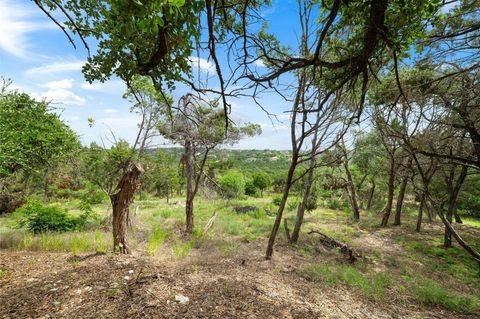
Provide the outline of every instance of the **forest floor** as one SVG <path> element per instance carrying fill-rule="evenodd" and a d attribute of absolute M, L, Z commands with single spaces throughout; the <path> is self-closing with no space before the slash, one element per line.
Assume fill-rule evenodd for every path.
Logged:
<path fill-rule="evenodd" d="M 29 236 L 18 231 L 6 232 L 6 227 L 11 221 L 1 217 L 0 250 L 0 318 L 479 318 L 480 279 L 477 266 L 458 246 L 448 250 L 441 248 L 442 228 L 439 222 L 427 223 L 420 235 L 413 231 L 414 219 L 406 214 L 402 226 L 379 228 L 376 214 L 365 212 L 360 224 L 351 223 L 347 211 L 318 209 L 308 214 L 300 242 L 294 247 L 288 245 L 280 233 L 273 260 L 267 261 L 264 257 L 266 238 L 274 217 L 254 214 L 239 215 L 231 212 L 231 203 L 204 201 L 197 204 L 197 225 L 202 229 L 214 209 L 219 215 L 207 237 L 198 232 L 187 240 L 182 234 L 182 204 L 158 206 L 155 202 L 144 203 L 136 219 L 131 238 L 133 252 L 130 256 L 107 253 L 108 229 L 75 234 Z M 354 266 L 345 263 L 341 254 L 319 244 L 317 235 L 306 233 L 313 228 L 347 243 L 362 256 Z M 479 249 L 480 228 L 468 225 L 456 225 L 462 235 Z M 270 203 L 265 200 L 257 200 L 256 205 L 268 211 Z M 293 210 L 286 215 L 293 220 Z"/>

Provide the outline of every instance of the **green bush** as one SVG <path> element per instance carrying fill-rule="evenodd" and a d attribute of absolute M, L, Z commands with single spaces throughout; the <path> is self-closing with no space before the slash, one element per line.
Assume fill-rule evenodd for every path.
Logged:
<path fill-rule="evenodd" d="M 100 204 L 108 200 L 108 196 L 102 191 L 97 187 L 93 185 L 89 185 L 84 191 L 81 197 L 81 200 L 88 203 L 92 205 Z"/>
<path fill-rule="evenodd" d="M 247 180 L 245 184 L 245 195 L 256 197 L 260 196 L 259 195 L 259 189 L 254 185 L 253 180 Z"/>
<path fill-rule="evenodd" d="M 34 201 L 30 201 L 15 212 L 24 216 L 25 216 L 20 222 L 21 227 L 25 226 L 29 230 L 35 233 L 38 233 L 50 231 L 63 231 L 78 230 L 84 228 L 88 225 L 93 223 L 99 220 L 98 216 L 93 211 L 91 207 L 88 203 L 82 202 L 80 206 L 81 214 L 77 217 L 69 216 L 67 209 L 62 209 L 57 206 L 46 206 Z"/>
<path fill-rule="evenodd" d="M 282 196 L 274 196 L 272 200 L 272 203 L 277 206 L 279 206 L 280 205 L 282 200 Z"/>
<path fill-rule="evenodd" d="M 464 214 L 473 217 L 480 218 L 480 196 L 476 196 L 475 194 L 468 193 L 459 201 L 458 205 L 458 209 Z"/>
<path fill-rule="evenodd" d="M 245 192 L 245 179 L 242 173 L 235 170 L 231 170 L 226 172 L 223 176 L 220 177 L 218 181 L 221 187 L 225 191 L 225 195 L 229 198 L 234 198 L 244 194 Z"/>
<path fill-rule="evenodd" d="M 21 223 L 22 226 L 26 226 L 29 230 L 35 233 L 50 231 L 67 231 L 75 229 L 76 225 L 75 219 L 69 216 L 66 211 L 54 206 L 44 206 L 38 203 L 31 202 L 19 209 L 27 216 Z"/>

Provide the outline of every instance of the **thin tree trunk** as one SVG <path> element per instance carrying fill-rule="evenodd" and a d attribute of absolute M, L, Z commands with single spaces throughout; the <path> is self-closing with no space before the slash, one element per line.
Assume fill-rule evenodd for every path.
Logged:
<path fill-rule="evenodd" d="M 402 181 L 397 199 L 396 208 L 395 218 L 394 221 L 394 225 L 400 225 L 401 223 L 401 214 L 404 198 L 405 193 L 408 182 L 408 176 L 405 176 Z"/>
<path fill-rule="evenodd" d="M 186 180 L 186 211 L 185 209 L 186 217 L 186 233 L 190 234 L 193 232 L 194 224 L 193 208 L 194 186 L 194 161 L 193 146 L 191 141 L 185 141 L 185 158 Z"/>
<path fill-rule="evenodd" d="M 458 215 L 458 211 L 456 207 L 455 206 L 454 214 L 455 222 L 459 224 L 463 224 L 463 222 L 459 214 Z"/>
<path fill-rule="evenodd" d="M 139 180 L 140 176 L 144 171 L 138 163 L 130 166 L 123 175 L 117 187 L 118 192 L 110 196 L 112 206 L 113 214 L 112 224 L 113 228 L 113 250 L 114 252 L 118 251 L 125 254 L 130 254 L 130 249 L 127 240 L 127 232 L 129 213 L 129 207 L 133 200 L 135 192 L 139 185 Z"/>
<path fill-rule="evenodd" d="M 281 201 L 279 206 L 274 224 L 272 228 L 267 247 L 266 254 L 266 260 L 271 259 L 273 252 L 273 248 L 280 224 L 281 224 L 283 212 L 287 201 L 293 178 L 293 176 L 297 163 L 298 158 L 298 154 L 296 152 L 292 154 L 292 161 L 289 168 L 286 181 L 283 192 Z"/>
<path fill-rule="evenodd" d="M 306 183 L 303 195 L 302 202 L 298 205 L 297 210 L 296 222 L 292 233 L 290 239 L 290 243 L 297 243 L 299 237 L 301 226 L 303 222 L 304 214 L 308 201 L 310 195 L 313 182 L 314 173 L 314 169 L 316 161 L 313 156 L 310 165 L 310 170 L 308 174 Z"/>
<path fill-rule="evenodd" d="M 43 186 L 43 201 L 45 204 L 48 200 L 48 168 L 46 168 L 44 172 L 43 181 L 44 185 Z"/>
<path fill-rule="evenodd" d="M 375 182 L 376 181 L 372 180 L 372 186 L 371 186 L 368 198 L 367 203 L 366 209 L 369 210 L 371 209 L 373 199 L 376 186 Z"/>
<path fill-rule="evenodd" d="M 381 226 L 384 227 L 388 225 L 388 221 L 391 214 L 393 201 L 394 192 L 395 172 L 395 161 L 393 157 L 394 156 L 391 156 L 390 163 L 390 167 L 388 183 L 388 189 L 387 202 L 383 212 L 382 223 L 381 221 Z"/>
<path fill-rule="evenodd" d="M 363 210 L 364 208 L 364 195 L 361 190 L 362 187 L 367 177 L 367 175 L 364 175 L 356 187 L 356 193 L 358 197 L 357 203 L 358 201 L 359 205 L 359 209 Z"/>
<path fill-rule="evenodd" d="M 347 178 L 347 189 L 352 208 L 354 221 L 357 222 L 360 220 L 360 214 L 356 197 L 356 193 L 355 188 L 353 183 L 353 179 L 349 168 L 348 166 L 348 162 L 347 158 L 345 158 L 343 163 Z"/>
<path fill-rule="evenodd" d="M 467 175 L 468 168 L 464 165 L 461 170 L 460 174 L 457 179 L 454 186 L 453 183 L 453 178 L 454 170 L 451 176 L 450 185 L 451 185 L 450 189 L 449 204 L 446 218 L 448 223 L 452 223 L 453 216 L 456 211 L 456 204 L 458 195 Z M 444 235 L 444 248 L 448 248 L 452 246 L 452 233 L 449 226 L 448 228 L 446 224 Z M 455 168 L 452 169 L 455 170 Z"/>
<path fill-rule="evenodd" d="M 416 227 L 416 231 L 419 232 L 421 231 L 422 221 L 423 211 L 425 204 L 425 196 L 423 193 L 421 196 L 421 200 L 419 206 L 417 222 Z"/>

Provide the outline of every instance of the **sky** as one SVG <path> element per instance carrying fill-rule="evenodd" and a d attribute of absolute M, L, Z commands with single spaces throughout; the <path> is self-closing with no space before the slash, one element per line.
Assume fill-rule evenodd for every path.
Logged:
<path fill-rule="evenodd" d="M 86 82 L 81 71 L 87 57 L 87 53 L 78 42 L 75 50 L 60 29 L 29 0 L 0 0 L 0 76 L 13 80 L 12 87 L 39 99 L 45 98 L 51 102 L 61 116 L 80 137 L 83 144 L 87 145 L 94 141 L 109 146 L 113 142 L 112 133 L 117 137 L 132 142 L 137 134 L 138 117 L 129 112 L 131 104 L 122 98 L 126 87 L 120 80 L 114 78 L 104 83 L 97 82 L 90 84 Z M 245 139 L 232 148 L 245 149 L 290 149 L 288 114 L 284 112 L 290 108 L 290 104 L 274 94 L 266 93 L 261 98 L 262 105 L 270 112 L 278 115 L 278 119 L 271 118 L 250 99 L 245 98 L 228 100 L 232 107 L 232 118 L 235 122 L 242 123 L 250 122 L 260 124 L 263 132 L 261 136 Z M 294 0 L 277 0 L 270 9 L 263 11 L 262 16 L 269 21 L 271 31 L 290 41 L 296 41 L 296 35 L 290 24 L 285 22 L 295 19 L 296 6 Z M 194 66 L 200 65 L 201 77 L 215 77 L 213 62 L 202 58 Z M 179 85 L 173 96 L 177 98 L 189 90 L 185 86 Z M 169 145 L 167 141 L 157 137 L 152 146 Z M 95 125 L 91 128 L 87 118 L 95 119 Z M 198 57 L 191 57 L 192 61 L 197 61 Z M 259 63 L 258 68 L 265 68 Z"/>

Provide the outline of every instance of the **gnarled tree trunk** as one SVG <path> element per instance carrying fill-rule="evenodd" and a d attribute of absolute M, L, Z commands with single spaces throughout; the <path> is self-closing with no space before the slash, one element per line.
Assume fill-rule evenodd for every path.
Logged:
<path fill-rule="evenodd" d="M 112 206 L 113 214 L 112 224 L 113 228 L 113 250 L 114 252 L 118 251 L 125 254 L 130 254 L 130 249 L 127 240 L 127 231 L 129 215 L 129 207 L 133 200 L 135 192 L 139 185 L 139 179 L 143 171 L 139 163 L 131 164 L 124 173 L 117 186 L 118 191 L 110 196 Z"/>

